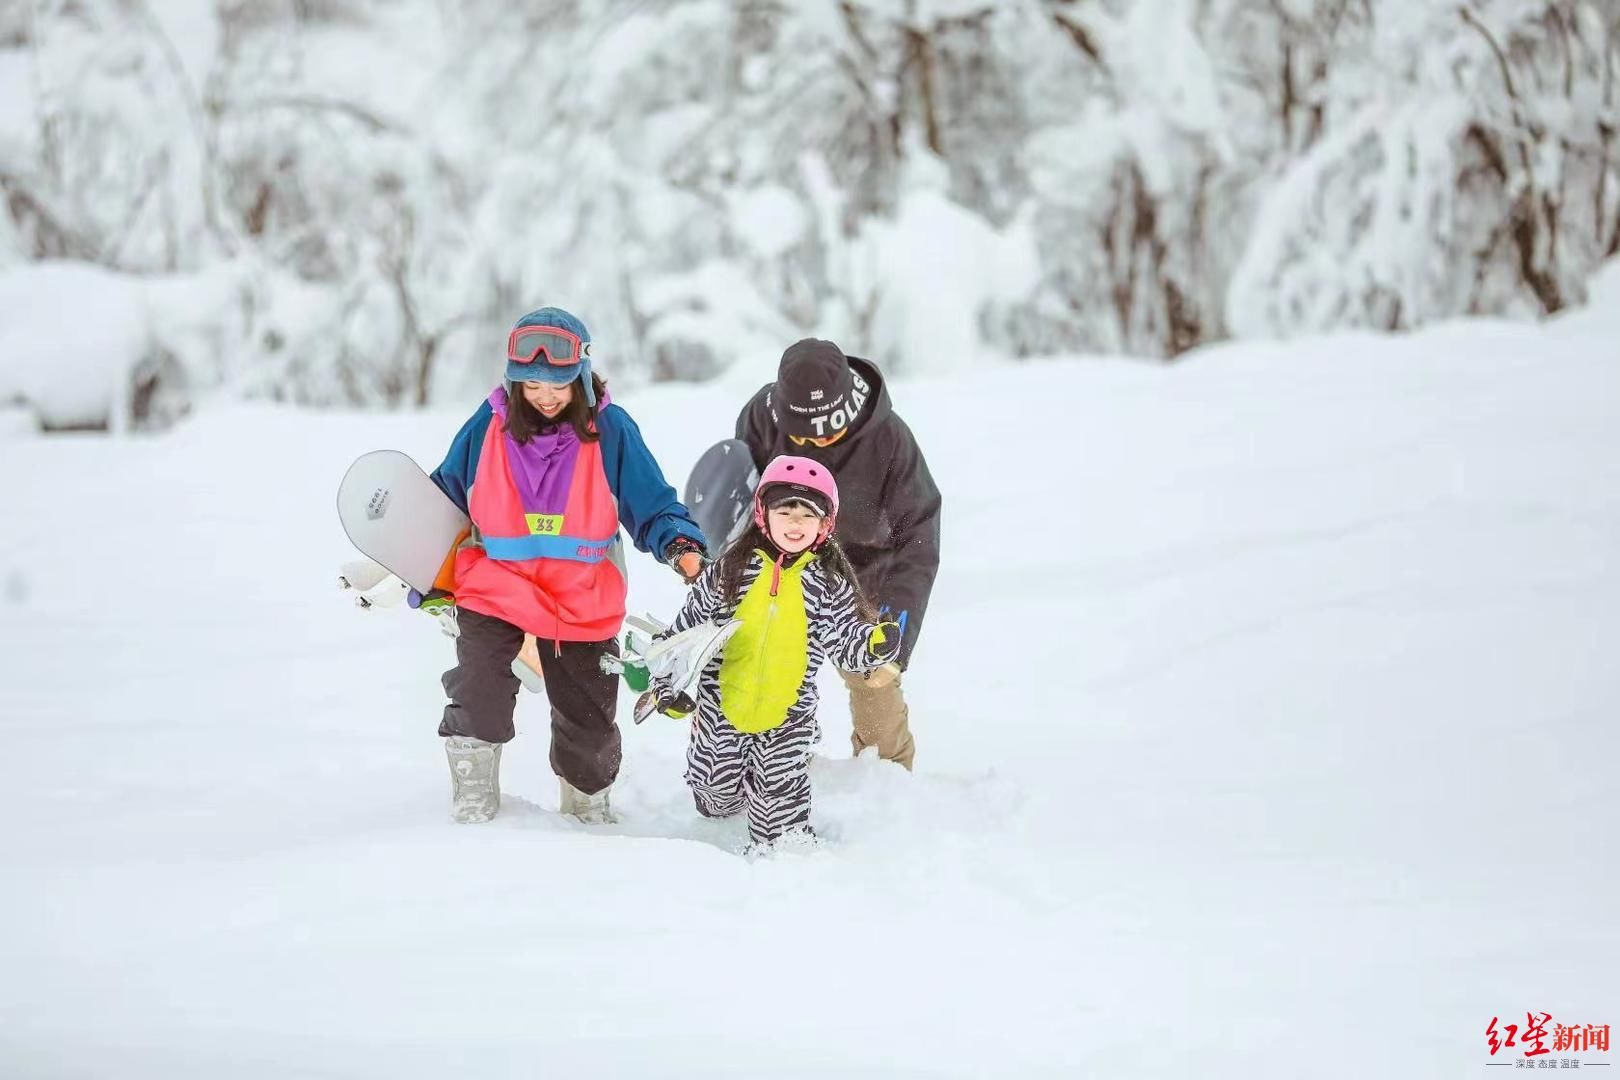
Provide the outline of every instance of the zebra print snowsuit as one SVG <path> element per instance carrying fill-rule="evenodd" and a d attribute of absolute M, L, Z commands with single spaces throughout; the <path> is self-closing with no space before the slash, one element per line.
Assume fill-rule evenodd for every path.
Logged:
<path fill-rule="evenodd" d="M 676 633 L 702 622 L 740 618 L 744 624 L 700 677 L 685 776 L 699 811 L 709 817 L 730 816 L 746 809 L 751 842 L 764 845 L 808 824 L 810 809 L 809 759 L 811 747 L 818 738 L 816 673 L 827 658 L 846 671 L 863 672 L 875 669 L 891 657 L 875 654 L 870 643 L 876 625 L 859 619 L 852 584 L 829 574 L 811 552 L 775 562 L 756 549 L 744 572 L 738 603 L 727 602 L 718 592 L 718 564 L 711 564 L 697 581 L 671 627 Z M 802 613 L 778 607 L 802 604 Z M 783 685 L 784 678 L 797 681 L 797 689 Z"/>

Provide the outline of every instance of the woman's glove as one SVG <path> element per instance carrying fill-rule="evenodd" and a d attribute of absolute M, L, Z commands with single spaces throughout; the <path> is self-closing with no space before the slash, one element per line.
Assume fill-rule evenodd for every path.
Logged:
<path fill-rule="evenodd" d="M 695 582 L 700 575 L 704 565 L 702 547 L 688 537 L 679 536 L 665 548 L 665 559 L 688 584 Z"/>

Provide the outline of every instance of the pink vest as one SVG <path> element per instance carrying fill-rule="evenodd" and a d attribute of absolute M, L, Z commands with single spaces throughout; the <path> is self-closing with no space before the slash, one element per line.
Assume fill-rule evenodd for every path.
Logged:
<path fill-rule="evenodd" d="M 624 619 L 627 586 L 619 550 L 617 505 L 604 473 L 599 442 L 583 443 L 569 435 L 563 448 L 547 462 L 539 489 L 523 492 L 516 478 L 531 475 L 509 458 L 509 450 L 525 452 L 504 434 L 504 408 L 498 408 L 487 429 L 469 501 L 469 512 L 482 546 L 467 546 L 456 555 L 456 603 L 471 610 L 503 619 L 540 638 L 555 641 L 603 641 L 615 637 Z"/>

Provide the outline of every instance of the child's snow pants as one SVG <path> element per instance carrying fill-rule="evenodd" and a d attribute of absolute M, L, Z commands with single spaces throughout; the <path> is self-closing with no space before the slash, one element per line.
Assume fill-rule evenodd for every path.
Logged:
<path fill-rule="evenodd" d="M 616 641 L 555 643 L 541 640 L 538 649 L 551 715 L 550 762 L 555 773 L 585 794 L 595 794 L 614 782 L 621 762 L 621 737 L 615 721 L 619 676 L 603 672 L 598 665 L 603 654 L 619 655 Z M 468 736 L 494 743 L 504 743 L 515 737 L 514 712 L 520 683 L 510 666 L 523 642 L 523 630 L 503 620 L 463 608 L 458 610 L 457 666 L 443 674 L 442 683 L 449 698 L 439 729 L 440 736 Z"/>
<path fill-rule="evenodd" d="M 811 801 L 808 769 L 811 749 L 819 734 L 814 711 L 792 712 L 783 725 L 758 735 L 740 732 L 726 720 L 712 700 L 705 694 L 694 717 L 685 776 L 699 812 L 709 817 L 725 817 L 747 810 L 750 841 L 767 845 L 787 832 L 808 827 Z"/>

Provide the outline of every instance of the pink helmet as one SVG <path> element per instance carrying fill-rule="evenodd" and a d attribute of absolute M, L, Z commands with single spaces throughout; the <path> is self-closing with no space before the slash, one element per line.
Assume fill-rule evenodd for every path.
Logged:
<path fill-rule="evenodd" d="M 817 539 L 818 544 L 832 533 L 839 506 L 839 498 L 837 484 L 830 470 L 820 463 L 805 457 L 780 455 L 770 461 L 765 468 L 756 487 L 753 502 L 753 516 L 755 524 L 764 531 L 766 525 L 764 495 L 768 488 L 785 487 L 821 497 L 805 500 L 818 505 L 825 501 L 828 508 Z"/>

